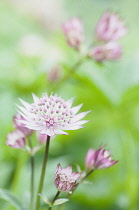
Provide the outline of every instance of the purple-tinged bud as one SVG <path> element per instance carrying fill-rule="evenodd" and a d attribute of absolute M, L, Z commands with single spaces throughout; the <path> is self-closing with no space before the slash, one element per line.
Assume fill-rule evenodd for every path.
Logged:
<path fill-rule="evenodd" d="M 76 186 L 77 184 L 77 180 L 80 178 L 81 174 L 80 172 L 72 173 L 72 167 L 70 166 L 66 167 L 68 168 L 63 168 L 63 170 L 60 164 L 58 164 L 56 169 L 55 176 L 55 185 L 58 190 L 64 192 L 72 193 L 72 192 Z"/>
<path fill-rule="evenodd" d="M 15 129 L 19 130 L 24 133 L 25 136 L 30 136 L 33 132 L 34 131 L 30 129 L 25 127 L 25 124 L 21 122 L 21 120 L 25 120 L 24 117 L 23 118 L 20 114 L 17 114 L 13 117 L 13 121 Z"/>
<path fill-rule="evenodd" d="M 88 54 L 88 56 L 95 60 L 99 62 L 101 62 L 105 60 L 104 47 L 105 46 L 96 46 L 96 47 L 90 50 Z"/>
<path fill-rule="evenodd" d="M 114 42 L 108 42 L 108 43 L 104 45 L 98 46 L 91 50 L 90 51 L 88 54 L 88 56 L 99 62 L 101 62 L 105 60 L 115 60 L 120 59 L 120 58 L 122 54 L 122 49 L 120 45 L 118 43 Z"/>
<path fill-rule="evenodd" d="M 91 149 L 87 152 L 85 163 L 87 169 L 104 169 L 110 167 L 116 163 L 119 161 L 112 160 L 112 158 L 110 154 L 110 151 L 108 150 L 104 150 L 103 147 L 101 147 L 97 150 Z"/>
<path fill-rule="evenodd" d="M 65 35 L 67 42 L 69 45 L 70 46 L 78 50 L 79 50 L 80 46 L 84 39 L 83 27 L 82 22 L 79 18 L 73 18 L 71 19 L 64 24 L 63 25 L 63 31 Z"/>
<path fill-rule="evenodd" d="M 54 82 L 58 81 L 62 78 L 63 74 L 62 69 L 60 67 L 56 66 L 55 66 L 53 67 L 49 70 L 49 71 L 47 75 L 48 80 L 52 82 Z"/>
<path fill-rule="evenodd" d="M 105 56 L 106 60 L 116 60 L 121 58 L 122 54 L 122 49 L 120 45 L 118 43 L 114 42 L 110 42 L 106 44 L 105 43 L 104 49 L 105 47 Z"/>
<path fill-rule="evenodd" d="M 118 14 L 107 11 L 102 17 L 98 23 L 96 29 L 96 35 L 98 39 L 102 41 L 107 41 L 105 42 L 116 40 L 122 37 L 127 33 L 127 29 L 124 24 L 124 23 L 121 18 L 120 18 Z"/>
<path fill-rule="evenodd" d="M 7 145 L 13 148 L 19 149 L 24 147 L 25 145 L 25 137 L 24 133 L 19 130 L 16 130 L 12 132 L 7 135 L 7 137 L 6 141 L 7 139 L 6 143 Z"/>

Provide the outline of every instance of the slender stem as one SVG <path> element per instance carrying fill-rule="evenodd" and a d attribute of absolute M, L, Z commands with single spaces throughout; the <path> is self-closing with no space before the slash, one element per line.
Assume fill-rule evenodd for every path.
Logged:
<path fill-rule="evenodd" d="M 90 174 L 94 172 L 94 169 L 91 170 L 83 177 L 81 181 L 82 181 L 87 178 Z"/>
<path fill-rule="evenodd" d="M 49 145 L 50 141 L 50 136 L 47 136 L 47 139 L 46 144 L 44 157 L 43 161 L 42 170 L 41 174 L 40 181 L 39 185 L 38 190 L 36 202 L 36 206 L 35 210 L 39 210 L 40 204 L 40 196 L 38 196 L 38 194 L 41 194 L 43 186 L 44 179 L 46 167 L 48 158 Z"/>
<path fill-rule="evenodd" d="M 60 87 L 66 80 L 70 78 L 70 77 L 73 73 L 73 71 L 74 73 L 77 69 L 83 62 L 86 58 L 86 56 L 82 58 L 78 61 L 78 62 L 73 65 L 68 73 L 59 83 L 60 84 L 58 84 L 53 88 L 53 92 L 55 92 L 55 89 L 56 91 L 59 87 L 60 89 Z"/>
<path fill-rule="evenodd" d="M 31 184 L 30 189 L 31 193 L 30 206 L 30 210 L 33 210 L 34 196 L 34 155 L 32 153 L 32 144 L 31 139 L 28 139 L 29 144 L 31 151 L 31 160 L 30 158 L 31 164 Z"/>
<path fill-rule="evenodd" d="M 52 210 L 51 209 L 55 201 L 58 197 L 60 193 L 60 191 L 57 191 L 56 195 L 55 196 L 52 201 L 51 205 L 48 210 Z"/>

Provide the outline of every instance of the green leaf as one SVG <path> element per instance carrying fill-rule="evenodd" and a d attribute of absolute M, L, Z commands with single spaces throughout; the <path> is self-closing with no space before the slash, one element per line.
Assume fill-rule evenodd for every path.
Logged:
<path fill-rule="evenodd" d="M 15 207 L 17 208 L 15 209 L 21 210 L 25 210 L 23 207 L 22 203 L 18 200 L 19 199 L 15 197 L 17 196 L 13 195 L 10 191 L 4 189 L 0 189 L 0 198 L 5 200 Z"/>
<path fill-rule="evenodd" d="M 92 184 L 94 183 L 84 180 L 80 183 L 87 184 Z"/>
<path fill-rule="evenodd" d="M 51 205 L 51 203 L 48 198 L 42 195 L 43 194 L 38 194 L 42 199 L 43 201 L 49 205 Z"/>
<path fill-rule="evenodd" d="M 62 204 L 68 201 L 69 201 L 69 199 L 63 198 L 61 199 L 54 200 L 56 201 L 54 202 L 53 206 Z"/>

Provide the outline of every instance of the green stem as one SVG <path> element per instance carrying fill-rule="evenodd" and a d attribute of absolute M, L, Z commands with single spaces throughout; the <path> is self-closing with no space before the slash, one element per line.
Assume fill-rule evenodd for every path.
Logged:
<path fill-rule="evenodd" d="M 53 205 L 55 201 L 58 197 L 60 193 L 60 191 L 57 191 L 57 192 L 51 204 L 51 205 L 48 210 L 51 210 Z"/>
<path fill-rule="evenodd" d="M 34 155 L 32 153 L 32 143 L 30 139 L 28 139 L 29 144 L 31 151 L 31 161 L 30 159 L 31 163 L 31 184 L 30 189 L 31 193 L 30 206 L 30 210 L 33 210 L 34 196 Z"/>
<path fill-rule="evenodd" d="M 58 84 L 54 87 L 52 92 L 54 92 L 59 88 L 60 88 L 61 85 L 65 82 L 66 82 L 66 80 L 70 78 L 70 77 L 77 69 L 82 63 L 86 58 L 86 56 L 82 58 L 78 61 L 78 62 L 73 65 L 68 73 L 59 83 L 60 84 Z"/>
<path fill-rule="evenodd" d="M 47 136 L 47 139 L 46 144 L 44 157 L 43 162 L 41 175 L 40 180 L 39 186 L 37 196 L 36 202 L 36 206 L 35 210 L 39 210 L 40 204 L 40 196 L 38 196 L 38 194 L 41 194 L 43 186 L 44 179 L 46 167 L 48 158 L 49 145 L 50 141 L 50 136 Z"/>

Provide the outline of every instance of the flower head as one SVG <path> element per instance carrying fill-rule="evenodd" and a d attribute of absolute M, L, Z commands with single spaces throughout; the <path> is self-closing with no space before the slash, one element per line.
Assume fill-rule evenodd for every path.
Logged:
<path fill-rule="evenodd" d="M 27 128 L 34 130 L 38 130 L 41 134 L 46 134 L 50 136 L 53 136 L 57 134 L 68 134 L 62 130 L 74 130 L 84 127 L 81 125 L 89 121 L 84 120 L 80 120 L 89 112 L 83 112 L 79 114 L 76 115 L 77 111 L 78 112 L 82 105 L 79 105 L 75 107 L 71 107 L 72 105 L 73 99 L 66 101 L 56 95 L 50 95 L 50 98 L 46 93 L 44 94 L 43 94 L 41 98 L 39 98 L 35 95 L 33 94 L 34 103 L 30 104 L 20 99 L 21 103 L 25 106 L 24 107 L 20 106 L 17 107 L 22 111 L 18 111 L 24 118 L 24 120 L 20 120 L 20 122 L 24 124 Z"/>
<path fill-rule="evenodd" d="M 104 150 L 103 147 L 101 147 L 97 150 L 91 149 L 87 152 L 85 163 L 86 161 L 86 168 L 89 169 L 102 169 L 110 167 L 119 161 L 116 161 L 112 160 L 112 158 L 110 154 L 110 151 L 108 150 Z"/>
<path fill-rule="evenodd" d="M 13 148 L 19 149 L 24 147 L 25 145 L 25 137 L 24 133 L 19 130 L 15 130 L 17 131 L 14 131 L 10 133 L 7 135 L 7 139 L 6 144 L 9 146 Z"/>
<path fill-rule="evenodd" d="M 111 41 L 116 40 L 122 37 L 127 33 L 127 29 L 118 14 L 109 12 L 108 10 L 102 17 L 97 25 L 96 30 L 96 35 L 99 40 L 105 41 L 108 42 L 106 41 Z"/>
<path fill-rule="evenodd" d="M 66 37 L 67 42 L 69 45 L 70 46 L 76 49 L 79 49 L 80 45 L 83 41 L 84 37 L 83 32 L 83 28 L 82 21 L 78 18 L 73 18 L 71 19 L 64 24 L 63 25 L 63 30 Z"/>
<path fill-rule="evenodd" d="M 26 137 L 27 136 L 30 136 L 33 132 L 34 131 L 30 129 L 25 127 L 24 123 L 20 122 L 20 120 L 25 120 L 21 115 L 17 113 L 14 117 L 13 120 L 14 125 L 15 129 L 17 129 L 24 133 Z"/>
<path fill-rule="evenodd" d="M 122 54 L 122 49 L 120 45 L 118 43 L 114 42 L 107 42 L 109 43 L 99 46 L 97 46 L 91 50 L 90 49 L 89 55 L 90 57 L 99 62 L 101 62 L 105 60 L 116 60 L 120 58 Z"/>
<path fill-rule="evenodd" d="M 76 186 L 77 185 L 77 181 L 81 175 L 81 173 L 80 172 L 72 173 L 72 167 L 70 166 L 66 167 L 68 168 L 63 168 L 63 170 L 60 164 L 59 163 L 56 169 L 55 176 L 55 184 L 56 188 L 60 191 L 71 193 L 72 193 L 72 192 Z"/>

